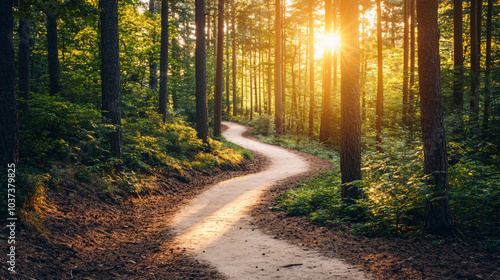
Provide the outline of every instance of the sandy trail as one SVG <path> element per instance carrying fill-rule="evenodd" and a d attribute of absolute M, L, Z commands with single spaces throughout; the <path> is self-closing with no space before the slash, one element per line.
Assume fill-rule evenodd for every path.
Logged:
<path fill-rule="evenodd" d="M 270 167 L 259 173 L 233 179 L 218 184 L 201 194 L 178 212 L 174 218 L 173 230 L 177 235 L 176 241 L 183 247 L 192 252 L 198 260 L 207 261 L 230 279 L 368 279 L 364 273 L 357 269 L 338 259 L 327 258 L 312 250 L 294 245 L 267 235 L 252 225 L 252 221 L 247 212 L 258 200 L 264 190 L 280 180 L 302 173 L 308 169 L 308 163 L 299 156 L 284 149 L 242 137 L 246 127 L 234 123 L 224 122 L 229 128 L 224 133 L 226 139 L 250 150 L 265 154 L 271 161 Z"/>

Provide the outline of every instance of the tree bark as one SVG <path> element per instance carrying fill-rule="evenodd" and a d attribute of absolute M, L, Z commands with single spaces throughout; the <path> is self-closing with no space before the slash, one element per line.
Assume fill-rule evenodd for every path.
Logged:
<path fill-rule="evenodd" d="M 195 14 L 196 36 L 195 58 L 196 86 L 196 125 L 198 137 L 208 144 L 209 133 L 207 97 L 206 78 L 206 53 L 205 22 L 205 0 L 195 0 Z"/>
<path fill-rule="evenodd" d="M 226 18 L 226 68 L 226 81 L 225 79 L 226 87 L 226 116 L 230 116 L 230 92 L 229 88 L 230 82 L 230 78 L 229 80 L 231 70 L 230 66 L 229 53 L 229 40 L 230 42 L 229 33 L 229 21 L 227 16 Z"/>
<path fill-rule="evenodd" d="M 150 89 L 156 90 L 158 86 L 157 68 L 157 64 L 154 57 L 154 52 L 153 50 L 151 56 L 149 60 L 150 66 L 150 74 L 149 85 Z M 155 0 L 149 0 L 149 12 L 150 12 L 152 16 L 156 13 L 155 10 Z M 156 35 L 153 39 L 153 45 L 156 41 Z"/>
<path fill-rule="evenodd" d="M 14 54 L 13 27 L 12 0 L 5 0 L 0 7 L 0 131 L 3 131 L 0 134 L 0 165 L 6 173 L 9 164 L 18 164 L 19 156 L 19 128 L 15 88 L 15 82 L 14 75 L 15 71 L 14 64 Z"/>
<path fill-rule="evenodd" d="M 408 117 L 408 108 L 409 76 L 409 65 L 408 61 L 409 55 L 409 40 L 408 36 L 409 32 L 408 16 L 409 12 L 408 11 L 409 9 L 408 0 L 404 0 L 404 20 L 403 45 L 403 116 L 402 121 L 404 126 L 407 127 L 409 126 Z"/>
<path fill-rule="evenodd" d="M 168 0 L 162 0 L 161 15 L 161 36 L 160 59 L 160 78 L 159 101 L 159 111 L 162 116 L 164 122 L 166 122 L 167 115 L 168 95 L 168 56 L 169 34 L 168 28 L 169 24 Z"/>
<path fill-rule="evenodd" d="M 309 0 L 309 31 L 309 70 L 310 80 L 309 89 L 310 93 L 309 120 L 309 137 L 313 137 L 314 131 L 314 106 L 315 100 L 314 91 L 314 27 L 313 8 L 314 0 Z"/>
<path fill-rule="evenodd" d="M 250 51 L 250 65 L 248 66 L 250 73 L 250 120 L 253 120 L 253 114 L 255 107 L 254 109 L 253 103 L 254 105 L 253 90 L 253 72 L 252 55 L 253 53 L 251 49 Z"/>
<path fill-rule="evenodd" d="M 291 68 L 292 90 L 292 99 L 291 108 L 289 116 L 290 130 L 293 134 L 293 124 L 295 124 L 295 133 L 298 134 L 298 130 L 297 109 L 297 99 L 296 80 L 295 63 L 297 54 L 298 46 L 295 46 L 294 55 L 292 61 Z"/>
<path fill-rule="evenodd" d="M 262 63 L 263 59 L 261 58 L 263 57 L 262 52 L 262 39 L 261 32 L 259 32 L 258 38 L 259 42 L 258 47 L 259 60 L 258 67 L 258 101 L 259 99 L 258 104 L 259 104 L 258 108 L 259 112 L 259 116 L 263 115 L 262 114 L 263 102 L 264 104 L 263 86 Z M 261 6 L 259 5 L 258 11 L 259 25 L 259 26 L 263 26 L 262 25 Z"/>
<path fill-rule="evenodd" d="M 53 95 L 57 94 L 60 90 L 59 77 L 60 73 L 60 69 L 58 55 L 58 49 L 57 20 L 57 15 L 53 14 L 49 12 L 47 15 L 47 42 L 48 58 L 49 78 L 50 90 L 50 94 Z"/>
<path fill-rule="evenodd" d="M 470 29 L 471 59 L 471 75 L 472 79 L 470 103 L 471 117 L 471 121 L 476 125 L 479 117 L 479 103 L 480 71 L 479 52 L 478 37 L 479 39 L 478 30 L 478 13 L 477 9 L 478 7 L 477 2 L 482 0 L 471 0 L 470 21 Z"/>
<path fill-rule="evenodd" d="M 246 112 L 245 110 L 246 106 L 244 106 L 245 96 L 245 50 L 243 45 L 242 43 L 241 50 L 241 75 L 241 91 L 240 108 L 241 114 L 245 115 L 246 117 Z"/>
<path fill-rule="evenodd" d="M 216 71 L 215 90 L 214 122 L 214 137 L 220 137 L 221 135 L 222 107 L 223 83 L 223 72 L 224 38 L 224 0 L 218 0 L 218 19 L 217 42 Z"/>
<path fill-rule="evenodd" d="M 337 71 L 338 73 L 339 55 L 339 50 L 333 50 L 333 82 L 332 101 L 337 99 L 338 93 L 338 78 Z M 332 116 L 333 124 L 332 130 L 333 138 L 333 143 L 340 143 L 340 126 L 338 125 L 340 121 L 338 117 L 338 112 L 339 108 L 337 104 L 332 110 Z M 338 13 L 339 9 L 338 0 L 333 1 L 334 6 L 333 21 L 333 27 L 334 33 L 337 33 L 339 29 L 339 18 Z"/>
<path fill-rule="evenodd" d="M 325 52 L 324 71 L 324 87 L 322 107 L 322 111 L 320 129 L 320 141 L 324 143 L 328 141 L 332 134 L 330 129 L 332 120 L 331 116 L 332 104 L 332 50 L 328 48 Z M 333 11 L 332 0 L 325 0 L 325 37 L 333 36 Z M 291 79 L 294 79 L 293 74 Z M 294 95 L 295 97 L 295 90 Z"/>
<path fill-rule="evenodd" d="M 431 198 L 426 199 L 425 212 L 425 230 L 431 233 L 444 233 L 451 230 L 451 218 L 448 197 L 447 158 L 446 141 L 446 135 L 443 122 L 443 113 L 441 87 L 439 44 L 438 11 L 438 0 L 430 0 L 428 1 L 417 1 L 418 38 L 419 74 L 420 80 L 421 118 L 421 123 L 423 140 L 424 160 L 424 172 L 431 176 Z"/>
<path fill-rule="evenodd" d="M 250 92 L 249 91 L 250 99 L 250 120 L 253 120 L 254 107 L 253 88 L 253 74 L 252 76 L 253 71 L 252 54 L 253 54 L 251 49 L 250 51 L 250 55 L 249 72 Z"/>
<path fill-rule="evenodd" d="M 416 61 L 415 57 L 416 45 L 416 38 L 415 34 L 416 24 L 416 7 L 415 5 L 417 0 L 410 0 L 411 5 L 410 6 L 410 15 L 411 19 L 410 30 L 410 69 L 409 84 L 410 82 L 409 89 L 409 109 L 408 107 L 409 116 L 410 130 L 413 131 L 414 124 L 415 118 L 414 120 L 415 94 L 415 67 Z"/>
<path fill-rule="evenodd" d="M 341 23 L 341 85 L 341 139 L 340 154 L 341 160 L 342 198 L 347 199 L 355 199 L 359 196 L 357 187 L 348 183 L 361 179 L 361 129 L 360 106 L 359 75 L 360 68 L 359 29 L 359 7 L 358 0 L 351 0 L 349 1 L 340 1 Z"/>
<path fill-rule="evenodd" d="M 486 45 L 486 59 L 485 82 L 485 101 L 484 106 L 483 125 L 483 129 L 482 133 L 483 135 L 483 139 L 487 139 L 489 135 L 489 122 L 491 99 L 491 80 L 492 82 L 491 73 L 491 69 L 492 59 L 491 55 L 492 49 L 492 22 L 493 4 L 493 0 L 488 0 L 487 15 Z"/>
<path fill-rule="evenodd" d="M 28 5 L 22 0 L 20 2 L 20 10 L 24 15 L 19 21 L 19 53 L 18 64 L 19 86 L 19 94 L 24 100 L 24 104 L 20 108 L 24 110 L 28 110 L 27 102 L 30 97 L 29 90 L 30 92 L 30 49 L 29 45 L 30 35 L 30 23 L 26 13 L 28 13 Z"/>
<path fill-rule="evenodd" d="M 271 66 L 272 68 L 271 57 L 271 18 L 272 16 L 270 12 L 270 1 L 266 1 L 267 5 L 267 10 L 269 15 L 268 22 L 268 74 L 268 83 L 267 87 L 268 95 L 268 104 L 267 113 L 270 117 L 272 114 L 272 91 L 271 87 L 272 79 L 272 71 Z"/>
<path fill-rule="evenodd" d="M 286 126 L 284 126 L 286 118 L 286 89 L 287 85 L 286 78 L 287 75 L 286 70 L 286 46 L 287 48 L 286 39 L 286 32 L 285 21 L 286 9 L 286 5 L 281 5 L 282 10 L 281 15 L 281 30 L 282 34 L 281 41 L 282 49 L 281 51 L 282 55 L 281 59 L 282 67 L 281 71 L 282 75 L 281 98 L 282 119 L 281 117 L 282 127 L 282 134 L 286 134 Z"/>
<path fill-rule="evenodd" d="M 235 29 L 236 23 L 235 10 L 236 8 L 235 1 L 233 0 L 232 5 L 232 9 L 231 13 L 232 17 L 232 41 L 231 45 L 232 49 L 232 90 L 233 106 L 232 115 L 235 116 L 237 115 L 237 90 L 236 86 L 237 82 L 236 77 L 236 34 L 236 27 Z"/>
<path fill-rule="evenodd" d="M 122 158 L 121 139 L 121 103 L 120 80 L 119 42 L 118 21 L 118 0 L 101 0 L 101 51 L 102 67 L 101 71 L 102 87 L 102 112 L 104 119 L 104 123 L 112 125 L 116 128 L 108 134 L 112 155 L 118 158 Z"/>
<path fill-rule="evenodd" d="M 464 72 L 463 65 L 463 29 L 462 25 L 463 23 L 462 0 L 454 0 L 454 8 L 453 12 L 454 22 L 454 71 L 453 94 L 453 108 L 455 112 L 458 116 L 462 117 L 463 105 L 463 76 Z"/>
<path fill-rule="evenodd" d="M 384 96 L 383 86 L 384 82 L 383 75 L 383 52 L 382 29 L 382 17 L 381 0 L 377 0 L 377 65 L 378 69 L 377 82 L 377 89 L 376 112 L 376 131 L 377 151 L 382 152 L 382 127 Z"/>
<path fill-rule="evenodd" d="M 257 112 L 260 116 L 260 109 L 259 111 L 260 105 L 260 99 L 258 93 L 257 78 L 258 74 L 257 57 L 257 50 L 255 51 L 254 62 L 254 67 L 253 65 L 254 73 L 253 77 L 254 89 L 254 104 L 255 106 L 254 111 L 257 115 Z"/>
<path fill-rule="evenodd" d="M 275 0 L 276 6 L 276 21 L 275 25 L 276 31 L 276 37 L 275 60 L 275 119 L 275 123 L 276 133 L 280 135 L 283 133 L 282 116 L 282 61 L 282 47 L 281 43 L 282 38 L 281 17 L 281 0 Z"/>
<path fill-rule="evenodd" d="M 364 24 L 360 24 L 362 25 L 361 30 L 361 42 L 363 42 L 363 46 L 360 50 L 360 60 L 361 58 L 360 66 L 361 64 L 360 73 L 360 81 L 361 101 L 361 121 L 364 122 L 366 121 L 366 88 L 365 84 L 367 80 L 368 66 L 368 62 L 365 41 L 365 28 Z"/>

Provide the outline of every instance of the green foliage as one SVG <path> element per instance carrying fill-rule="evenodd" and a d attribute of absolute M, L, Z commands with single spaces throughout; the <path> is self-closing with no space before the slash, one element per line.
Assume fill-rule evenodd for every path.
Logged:
<path fill-rule="evenodd" d="M 312 140 L 308 137 L 304 137 L 291 135 L 286 135 L 282 136 L 272 135 L 268 136 L 256 135 L 261 141 L 274 145 L 282 147 L 296 150 L 314 155 L 328 160 L 335 161 L 339 160 L 338 154 L 334 150 L 330 149 L 325 145 L 317 141 Z"/>
<path fill-rule="evenodd" d="M 28 162 L 35 163 L 39 166 L 50 166 L 50 162 L 54 160 L 68 162 L 79 162 L 90 163 L 96 160 L 106 151 L 101 145 L 99 138 L 110 129 L 100 123 L 100 112 L 91 104 L 76 104 L 65 101 L 63 98 L 55 96 L 49 96 L 41 94 L 33 94 L 31 99 L 28 102 L 30 108 L 29 112 L 24 112 L 20 113 L 20 153 L 23 161 Z"/>
<path fill-rule="evenodd" d="M 500 171 L 497 166 L 484 164 L 483 162 L 465 157 L 461 151 L 464 147 L 456 143 L 450 143 L 452 155 L 456 159 L 460 156 L 456 153 L 462 154 L 457 163 L 450 167 L 449 172 L 450 192 L 451 190 L 450 203 L 454 220 L 464 227 L 471 228 L 483 228 L 495 231 L 500 230 Z"/>
<path fill-rule="evenodd" d="M 421 143 L 404 141 L 397 137 L 386 136 L 383 147 L 384 152 L 380 153 L 373 150 L 366 150 L 363 156 L 363 180 L 356 183 L 361 191 L 361 197 L 353 204 L 346 204 L 341 198 L 341 183 L 338 166 L 334 166 L 334 171 L 327 171 L 313 178 L 300 183 L 289 191 L 279 197 L 277 209 L 287 211 L 293 215 L 303 215 L 318 223 L 335 225 L 346 222 L 354 223 L 352 228 L 354 233 L 370 236 L 385 235 L 406 235 L 421 234 L 423 226 L 425 200 L 432 195 L 432 189 L 428 181 L 429 177 L 423 173 L 423 153 Z M 464 150 L 465 146 L 453 142 L 449 144 L 450 158 L 455 158 L 456 163 L 449 166 L 449 195 L 454 225 L 463 229 L 479 229 L 495 234 L 500 228 L 500 172 L 495 165 L 486 165 L 468 156 Z M 260 137 L 263 141 L 289 148 L 298 149 L 305 145 L 298 145 L 288 137 L 281 138 L 271 137 Z M 322 155 L 329 154 L 316 149 L 300 149 Z M 338 155 L 332 157 L 334 165 L 338 164 Z M 481 148 L 484 152 L 488 150 L 486 145 Z"/>
<path fill-rule="evenodd" d="M 280 208 L 285 210 L 294 215 L 303 215 L 307 216 L 312 220 L 319 223 L 324 223 L 337 224 L 342 222 L 359 221 L 363 220 L 366 216 L 363 209 L 360 204 L 349 204 L 341 199 L 341 187 L 339 173 L 332 171 L 326 171 L 321 174 L 317 175 L 313 178 L 299 184 L 292 190 L 286 193 L 278 199 L 278 204 Z"/>
<path fill-rule="evenodd" d="M 250 124 L 253 128 L 253 133 L 256 134 L 267 136 L 271 134 L 274 134 L 274 117 L 266 114 L 261 114 L 263 115 L 258 116 L 251 121 L 250 120 Z"/>
<path fill-rule="evenodd" d="M 196 131 L 180 118 L 172 115 L 165 124 L 154 109 L 151 91 L 137 89 L 136 94 L 127 93 L 124 97 L 122 132 L 123 159 L 118 159 L 111 156 L 106 135 L 115 128 L 101 123 L 101 112 L 94 105 L 68 102 L 61 96 L 50 96 L 34 93 L 28 103 L 30 112 L 21 112 L 21 132 L 20 137 L 21 159 L 20 165 L 27 167 L 19 172 L 22 176 L 19 198 L 28 216 L 35 219 L 39 212 L 39 207 L 43 205 L 47 191 L 59 186 L 60 177 L 71 173 L 74 179 L 93 188 L 102 194 L 103 198 L 121 199 L 150 190 L 147 177 L 157 172 L 175 173 L 181 175 L 187 170 L 194 169 L 200 171 L 214 171 L 237 168 L 250 153 L 239 148 L 233 151 L 236 146 L 211 140 L 208 146 L 196 137 Z M 137 108 L 132 107 L 132 103 L 141 105 Z M 37 223 L 34 219 L 33 227 L 38 228 Z M 0 199 L 5 200 L 5 193 Z"/>
<path fill-rule="evenodd" d="M 363 155 L 364 168 L 363 181 L 366 185 L 365 196 L 361 203 L 367 207 L 371 219 L 369 224 L 358 228 L 362 232 L 368 233 L 373 230 L 377 232 L 396 233 L 413 231 L 421 228 L 424 214 L 424 200 L 429 188 L 427 181 L 427 176 L 423 174 L 423 151 L 419 143 L 413 144 L 386 138 L 388 144 L 383 146 L 383 153 L 368 151 Z"/>
<path fill-rule="evenodd" d="M 223 149 L 230 149 L 236 151 L 237 151 L 242 154 L 245 158 L 251 159 L 252 158 L 252 154 L 248 150 L 241 147 L 234 143 L 227 141 L 222 135 L 221 140 L 223 144 Z"/>

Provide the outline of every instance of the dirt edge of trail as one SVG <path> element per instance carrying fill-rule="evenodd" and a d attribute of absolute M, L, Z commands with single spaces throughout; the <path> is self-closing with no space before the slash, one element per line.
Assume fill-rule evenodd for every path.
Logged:
<path fill-rule="evenodd" d="M 171 219 L 176 212 L 196 196 L 214 184 L 228 179 L 258 172 L 267 166 L 268 162 L 263 156 L 254 155 L 252 159 L 247 161 L 237 170 L 208 173 L 192 172 L 182 177 L 172 176 L 168 177 L 158 174 L 156 191 L 148 195 L 132 197 L 123 202 L 114 202 L 103 200 L 101 195 L 87 186 L 70 179 L 61 183 L 61 190 L 49 192 L 45 208 L 43 225 L 50 233 L 47 239 L 34 232 L 23 227 L 16 228 L 16 273 L 7 272 L 7 262 L 0 262 L 0 279 L 167 279 L 225 279 L 216 269 L 195 259 L 174 243 L 174 235 L 170 227 Z M 6 242 L 0 242 L 0 250 L 6 253 L 9 246 Z M 9 232 L 3 227 L 0 233 L 3 241 Z"/>

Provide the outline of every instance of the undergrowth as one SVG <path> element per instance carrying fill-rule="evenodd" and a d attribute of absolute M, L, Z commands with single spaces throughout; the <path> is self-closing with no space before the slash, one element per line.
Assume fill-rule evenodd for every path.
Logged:
<path fill-rule="evenodd" d="M 50 96 L 43 94 L 33 94 L 28 102 L 29 114 L 20 114 L 20 160 L 17 170 L 16 184 L 18 213 L 29 227 L 41 232 L 42 209 L 48 192 L 57 190 L 64 184 L 82 184 L 96 192 L 105 200 L 120 201 L 131 195 L 135 195 L 150 191 L 155 184 L 150 184 L 157 174 L 184 176 L 186 172 L 197 171 L 217 172 L 223 170 L 239 168 L 245 158 L 251 157 L 250 152 L 224 140 L 218 141 L 210 139 L 207 145 L 197 138 L 196 131 L 183 119 L 172 114 L 165 124 L 153 107 L 144 105 L 137 109 L 128 104 L 132 102 L 150 104 L 155 101 L 149 89 L 135 93 L 131 100 L 125 98 L 122 125 L 122 142 L 123 158 L 116 158 L 111 155 L 106 135 L 112 128 L 102 123 L 100 111 L 95 104 L 69 102 L 60 96 Z M 6 205 L 6 192 L 5 187 L 0 194 L 1 205 Z M 2 216 L 8 211 L 0 210 Z"/>
<path fill-rule="evenodd" d="M 422 236 L 423 232 L 423 224 L 425 212 L 424 205 L 426 197 L 431 196 L 428 176 L 423 173 L 423 151 L 421 142 L 405 139 L 396 133 L 392 136 L 385 134 L 382 154 L 374 150 L 375 145 L 365 138 L 365 146 L 362 157 L 362 165 L 363 179 L 356 183 L 361 190 L 361 197 L 353 204 L 344 202 L 341 198 L 341 184 L 338 152 L 318 142 L 296 136 L 256 135 L 264 142 L 309 153 L 331 160 L 334 166 L 333 171 L 326 171 L 308 180 L 302 182 L 278 198 L 276 209 L 286 210 L 292 215 L 302 215 L 318 223 L 336 225 L 348 223 L 354 233 L 369 236 L 384 236 L 388 235 L 407 236 Z M 471 154 L 473 149 L 466 150 L 466 146 L 451 141 L 448 146 L 450 162 L 449 171 L 449 196 L 454 226 L 460 231 L 481 232 L 491 237 L 491 247 L 498 247 L 500 224 L 500 171 L 498 167 L 477 159 L 477 154 Z M 484 152 L 492 146 L 483 144 L 478 147 Z"/>

